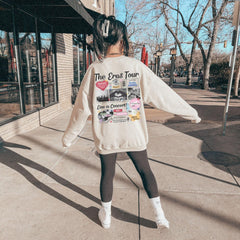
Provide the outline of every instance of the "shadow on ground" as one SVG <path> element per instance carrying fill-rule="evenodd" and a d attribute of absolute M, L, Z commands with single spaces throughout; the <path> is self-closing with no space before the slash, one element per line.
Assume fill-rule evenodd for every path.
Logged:
<path fill-rule="evenodd" d="M 0 146 L 0 162 L 6 166 L 14 170 L 20 174 L 28 181 L 37 188 L 42 191 L 57 199 L 74 208 L 82 213 L 92 221 L 100 226 L 100 223 L 97 216 L 98 212 L 97 208 L 92 206 L 92 207 L 87 208 L 73 201 L 42 182 L 27 170 L 24 166 L 29 167 L 38 171 L 50 177 L 60 184 L 78 193 L 92 201 L 100 205 L 101 203 L 100 199 L 74 184 L 58 175 L 49 169 L 29 159 L 24 157 L 8 148 L 19 148 L 27 150 L 31 150 L 32 149 L 26 146 L 8 142 L 2 142 Z M 125 211 L 119 208 L 112 206 L 112 216 L 119 220 L 132 223 L 150 228 L 155 228 L 156 226 L 154 222 L 150 220 L 140 217 Z"/>
<path fill-rule="evenodd" d="M 96 224 L 100 225 L 97 215 L 98 209 L 95 207 L 91 207 L 87 208 L 73 201 L 42 182 L 27 170 L 24 166 L 34 169 L 50 177 L 60 184 L 78 193 L 92 201 L 100 206 L 100 199 L 88 192 L 72 183 L 66 179 L 56 174 L 49 169 L 9 149 L 12 148 L 22 148 L 31 151 L 30 147 L 8 142 L 3 142 L 0 147 L 0 162 L 6 166 L 12 169 L 20 174 L 35 187 L 44 192 L 70 206 L 81 212 L 93 222 Z M 209 211 L 209 209 L 199 208 L 193 204 L 184 201 L 184 200 L 171 196 L 171 194 L 164 193 L 160 193 L 162 198 L 167 201 L 171 201 L 178 205 L 190 210 L 198 212 L 200 211 L 202 215 L 210 217 L 219 222 L 222 222 L 234 228 L 238 229 L 240 224 L 229 217 L 220 214 L 213 211 Z M 113 206 L 112 209 L 112 213 L 113 217 L 119 220 L 132 223 L 150 228 L 155 228 L 156 226 L 153 221 L 140 217 Z M 76 161 L 80 164 L 86 164 L 89 168 L 93 167 L 80 158 L 76 159 L 72 156 L 68 156 L 70 161 Z M 115 176 L 132 186 L 132 182 L 120 176 Z M 22 135 L 20 136 L 34 142 L 38 141 L 32 137 Z M 49 145 L 39 142 L 44 148 L 49 149 Z M 176 166 L 170 166 L 181 170 L 191 172 L 187 169 L 180 168 Z M 192 171 L 193 174 L 203 175 L 202 177 L 211 177 Z M 119 160 L 124 160 L 125 157 L 120 155 Z M 143 190 L 142 186 L 137 186 L 138 190 Z M 213 180 L 222 181 L 222 179 L 212 178 Z M 54 147 L 51 151 L 58 151 Z M 228 182 L 225 183 L 234 185 L 236 184 Z M 92 139 L 83 138 L 88 141 Z M 156 161 L 153 158 L 149 160 Z M 167 163 L 162 163 L 158 161 L 162 165 Z M 54 127 L 50 129 L 54 131 Z M 96 171 L 100 171 L 100 169 L 96 169 Z M 56 129 L 56 131 L 62 131 L 57 129 Z"/>
<path fill-rule="evenodd" d="M 170 128 L 188 135 L 199 139 L 203 141 L 202 147 L 202 151 L 198 155 L 199 160 L 208 161 L 215 167 L 229 173 L 233 176 L 240 177 L 240 150 L 239 146 L 240 138 L 240 107 L 232 107 L 229 109 L 227 125 L 225 137 L 223 134 L 222 122 L 224 107 L 220 106 L 196 105 L 192 105 L 198 112 L 202 120 L 200 124 L 192 124 L 188 121 L 186 121 L 177 116 L 170 119 L 163 124 Z M 234 179 L 238 185 L 239 187 L 239 184 L 236 179 Z M 205 149 L 208 148 L 208 151 Z"/>

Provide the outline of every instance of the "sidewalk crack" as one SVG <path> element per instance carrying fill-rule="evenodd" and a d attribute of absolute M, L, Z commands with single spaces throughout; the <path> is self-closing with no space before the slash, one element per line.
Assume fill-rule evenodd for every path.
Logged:
<path fill-rule="evenodd" d="M 53 172 L 54 169 L 57 165 L 63 158 L 68 152 L 68 149 L 65 149 L 63 153 L 52 166 L 53 167 L 49 168 L 49 171 L 40 179 L 41 183 L 44 179 L 46 179 L 47 176 L 52 172 Z"/>
<path fill-rule="evenodd" d="M 124 170 L 118 163 L 116 163 L 117 165 L 121 170 L 124 174 L 137 189 L 138 193 L 138 228 L 139 240 L 141 240 L 141 231 L 140 218 L 141 214 L 140 209 L 140 188 L 132 179 Z"/>
<path fill-rule="evenodd" d="M 227 167 L 225 168 L 227 169 L 229 173 L 232 177 L 238 186 L 239 188 L 240 186 L 237 180 L 233 174 L 232 174 L 231 170 Z"/>

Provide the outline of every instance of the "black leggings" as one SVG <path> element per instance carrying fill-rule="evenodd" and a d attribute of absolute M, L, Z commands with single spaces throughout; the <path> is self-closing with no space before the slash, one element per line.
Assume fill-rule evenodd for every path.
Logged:
<path fill-rule="evenodd" d="M 127 152 L 128 155 L 131 159 L 136 169 L 140 175 L 143 183 L 144 188 L 149 198 L 153 198 L 159 196 L 156 180 L 151 169 L 148 161 L 147 152 L 146 150 L 142 150 L 144 151 Z M 101 163 L 101 172 L 100 193 L 102 202 L 108 202 L 112 200 L 113 190 L 113 181 L 115 173 L 115 168 L 117 153 L 114 153 L 110 154 L 98 154 L 100 155 Z"/>

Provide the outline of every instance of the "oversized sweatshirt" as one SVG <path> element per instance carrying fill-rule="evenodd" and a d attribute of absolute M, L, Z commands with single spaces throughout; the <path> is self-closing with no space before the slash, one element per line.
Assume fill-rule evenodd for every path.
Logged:
<path fill-rule="evenodd" d="M 144 108 L 144 103 L 148 104 L 154 107 L 174 114 L 197 123 L 201 120 L 198 116 L 198 112 L 186 102 L 173 90 L 147 67 L 141 62 L 133 58 L 123 56 L 117 57 L 105 58 L 102 62 L 97 61 L 90 65 L 81 84 L 71 116 L 69 123 L 62 140 L 64 146 L 70 146 L 83 129 L 89 115 L 92 115 L 92 129 L 94 141 L 97 151 L 101 154 L 106 154 L 116 152 L 139 151 L 146 149 L 148 141 L 148 134 Z"/>

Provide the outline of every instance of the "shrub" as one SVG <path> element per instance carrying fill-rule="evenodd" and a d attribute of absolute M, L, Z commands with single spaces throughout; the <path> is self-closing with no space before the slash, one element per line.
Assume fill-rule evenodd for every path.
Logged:
<path fill-rule="evenodd" d="M 220 63 L 212 63 L 210 69 L 210 73 L 211 79 L 216 87 L 217 86 L 224 84 L 227 84 L 230 75 L 230 71 L 229 62 L 222 62 Z"/>

